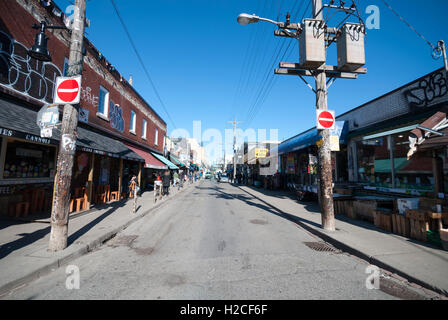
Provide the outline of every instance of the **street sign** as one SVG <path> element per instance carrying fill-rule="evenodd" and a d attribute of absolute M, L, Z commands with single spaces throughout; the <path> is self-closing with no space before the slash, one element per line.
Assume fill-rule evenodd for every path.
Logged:
<path fill-rule="evenodd" d="M 78 104 L 80 100 L 81 84 L 81 75 L 74 77 L 56 77 L 56 89 L 54 95 L 54 104 Z"/>
<path fill-rule="evenodd" d="M 36 123 L 41 128 L 40 137 L 51 138 L 52 136 L 52 129 L 56 127 L 59 123 L 59 110 L 56 104 L 50 105 L 46 104 L 40 110 L 37 115 Z"/>
<path fill-rule="evenodd" d="M 335 113 L 334 111 L 326 110 L 317 110 L 317 128 L 318 130 L 329 129 L 334 129 L 335 123 Z"/>

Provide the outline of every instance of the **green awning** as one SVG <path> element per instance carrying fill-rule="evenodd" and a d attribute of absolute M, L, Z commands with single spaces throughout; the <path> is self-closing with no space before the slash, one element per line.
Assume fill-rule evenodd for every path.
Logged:
<path fill-rule="evenodd" d="M 186 166 L 175 157 L 170 155 L 170 159 L 176 163 L 181 166 L 186 167 Z"/>
<path fill-rule="evenodd" d="M 375 173 L 390 173 L 391 171 L 391 163 L 390 159 L 385 159 L 383 160 L 375 160 L 374 165 L 374 169 Z M 394 158 L 394 166 L 395 172 L 399 171 L 407 165 L 409 161 L 405 158 Z"/>
<path fill-rule="evenodd" d="M 178 167 L 167 159 L 161 155 L 160 155 L 156 153 L 151 152 L 151 154 L 168 166 L 169 169 L 176 170 L 180 168 Z"/>

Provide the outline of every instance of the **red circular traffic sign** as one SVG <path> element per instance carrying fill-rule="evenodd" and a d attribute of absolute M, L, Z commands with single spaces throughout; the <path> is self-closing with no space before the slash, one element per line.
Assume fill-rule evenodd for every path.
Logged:
<path fill-rule="evenodd" d="M 327 129 L 332 127 L 334 123 L 335 120 L 332 114 L 333 113 L 331 113 L 327 111 L 323 111 L 319 114 L 318 119 L 318 121 L 321 126 Z"/>
<path fill-rule="evenodd" d="M 69 80 L 62 81 L 57 88 L 57 94 L 59 98 L 60 99 L 65 102 L 71 102 L 75 100 L 75 99 L 78 95 L 79 90 L 79 86 L 77 81 L 72 79 L 67 79 Z"/>

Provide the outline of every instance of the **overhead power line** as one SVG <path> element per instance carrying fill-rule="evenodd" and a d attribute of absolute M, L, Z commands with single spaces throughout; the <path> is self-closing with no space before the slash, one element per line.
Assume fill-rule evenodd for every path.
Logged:
<path fill-rule="evenodd" d="M 176 126 L 169 113 L 163 101 L 160 96 L 159 92 L 154 84 L 152 79 L 143 61 L 129 32 L 126 25 L 123 20 L 115 3 L 114 0 L 110 0 L 113 7 L 122 25 L 124 30 L 139 61 L 152 87 L 157 97 L 165 111 L 174 128 L 176 128 Z"/>
<path fill-rule="evenodd" d="M 429 45 L 433 50 L 437 48 L 420 33 L 409 23 L 397 12 L 384 0 L 382 0 L 382 2 L 402 21 L 412 30 Z"/>
<path fill-rule="evenodd" d="M 271 71 L 278 62 L 278 58 L 281 56 L 280 60 L 284 59 L 285 56 L 290 56 L 286 54 L 288 53 L 293 43 L 292 41 L 288 41 L 289 43 L 285 50 L 283 48 L 286 41 L 284 41 L 281 46 L 282 47 L 277 46 L 278 51 L 273 57 L 272 64 L 268 70 L 267 68 L 265 77 L 260 86 L 257 94 L 255 94 L 255 100 L 249 109 L 246 124 L 248 127 L 255 118 L 262 106 L 266 100 L 274 84 L 276 79 L 275 75 Z M 294 15 L 294 11 L 295 5 L 292 11 L 294 16 L 300 16 L 299 14 L 305 2 L 302 0 L 300 5 Z M 311 0 L 302 12 L 303 13 L 302 17 L 300 21 L 304 19 L 305 15 L 311 4 Z"/>

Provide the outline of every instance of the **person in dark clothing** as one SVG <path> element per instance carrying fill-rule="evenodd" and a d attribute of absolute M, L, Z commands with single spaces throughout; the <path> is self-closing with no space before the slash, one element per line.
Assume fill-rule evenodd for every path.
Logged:
<path fill-rule="evenodd" d="M 164 195 L 168 195 L 169 194 L 169 190 L 171 178 L 170 172 L 167 170 L 166 170 L 163 175 L 162 179 L 163 187 L 163 191 Z"/>

